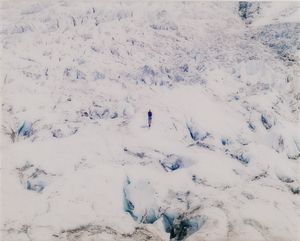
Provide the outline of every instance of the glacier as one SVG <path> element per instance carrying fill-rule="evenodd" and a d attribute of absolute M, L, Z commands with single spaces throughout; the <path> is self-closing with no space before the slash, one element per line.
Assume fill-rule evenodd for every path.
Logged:
<path fill-rule="evenodd" d="M 300 107 L 299 60 L 300 2 L 158 2 L 41 0 L 4 0 L 1 4 L 1 136 L 1 199 L 1 241 L 85 241 L 174 240 L 199 241 L 300 241 Z M 150 108 L 153 113 L 152 127 L 147 127 L 147 112 Z"/>

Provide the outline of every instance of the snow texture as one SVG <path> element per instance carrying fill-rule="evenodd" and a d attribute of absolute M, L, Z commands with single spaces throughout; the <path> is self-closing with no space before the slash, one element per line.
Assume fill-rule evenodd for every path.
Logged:
<path fill-rule="evenodd" d="M 178 240 L 197 241 L 300 241 L 300 136 L 299 113 L 300 109 L 299 56 L 299 2 L 126 2 L 25 0 L 5 1 L 1 3 L 1 159 L 1 241 L 90 241 L 94 240 L 113 241 L 145 240 L 156 241 Z M 150 108 L 153 112 L 152 127 L 147 126 L 147 113 Z"/>

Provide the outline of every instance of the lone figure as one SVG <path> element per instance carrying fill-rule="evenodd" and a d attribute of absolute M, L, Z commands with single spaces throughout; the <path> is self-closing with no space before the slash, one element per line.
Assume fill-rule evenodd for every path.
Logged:
<path fill-rule="evenodd" d="M 151 127 L 152 119 L 152 113 L 150 109 L 149 108 L 148 115 L 148 127 L 150 128 Z"/>

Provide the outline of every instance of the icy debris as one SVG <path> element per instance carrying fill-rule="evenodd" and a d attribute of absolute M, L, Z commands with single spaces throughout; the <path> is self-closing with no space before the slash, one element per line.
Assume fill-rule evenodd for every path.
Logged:
<path fill-rule="evenodd" d="M 284 140 L 282 136 L 283 135 L 279 135 L 279 137 L 278 138 L 274 138 L 274 143 L 273 141 L 272 147 L 275 151 L 279 153 L 283 151 L 284 151 Z"/>
<path fill-rule="evenodd" d="M 172 72 L 175 70 L 169 67 L 161 66 L 158 69 L 154 66 L 144 65 L 144 66 L 140 68 L 136 77 L 135 77 L 137 85 L 139 82 L 149 85 L 171 86 L 173 82 L 183 82 L 183 81 L 191 83 L 197 83 L 204 84 L 207 82 L 198 75 L 194 75 L 187 77 L 189 78 L 184 78 L 185 73 L 190 72 L 190 69 L 188 64 L 184 64 L 180 66 L 179 65 L 179 70 Z"/>
<path fill-rule="evenodd" d="M 251 142 L 245 138 L 241 135 L 238 135 L 235 140 L 229 139 L 231 138 L 223 137 L 222 136 L 221 141 L 222 145 L 226 148 L 236 148 L 241 146 L 245 146 L 249 144 Z M 225 149 L 225 151 L 227 150 L 229 149 Z"/>
<path fill-rule="evenodd" d="M 235 159 L 239 161 L 244 165 L 248 164 L 250 160 L 248 156 L 247 156 L 242 152 L 238 152 L 236 153 L 230 153 L 230 156 Z"/>
<path fill-rule="evenodd" d="M 195 146 L 195 145 L 200 147 L 203 148 L 213 151 L 215 150 L 215 146 L 212 144 L 207 143 L 207 141 L 206 141 L 208 138 L 209 136 L 213 141 L 213 136 L 202 128 L 198 126 L 196 126 L 192 121 L 188 123 L 187 122 L 186 126 L 189 132 L 190 136 L 196 143 L 194 143 L 188 146 Z M 205 140 L 206 142 L 204 142 Z"/>
<path fill-rule="evenodd" d="M 126 241 L 138 240 L 141 241 L 163 241 L 162 239 L 148 230 L 144 227 L 135 227 L 133 232 L 129 233 L 123 233 L 108 226 L 101 226 L 103 225 L 88 223 L 90 224 L 81 225 L 74 228 L 66 229 L 58 233 L 53 234 L 53 240 L 70 240 L 74 241 L 91 240 L 104 240 L 103 237 L 105 237 L 105 240 Z"/>
<path fill-rule="evenodd" d="M 164 66 L 160 66 L 160 72 L 163 74 L 169 74 L 171 71 L 169 67 Z"/>
<path fill-rule="evenodd" d="M 193 176 L 192 174 L 192 181 L 197 184 L 200 184 L 206 186 L 210 186 L 209 183 L 208 185 L 206 180 L 201 178 L 194 174 Z"/>
<path fill-rule="evenodd" d="M 55 177 L 55 174 L 48 173 L 44 170 L 39 168 L 34 168 L 34 165 L 29 163 L 30 162 L 26 162 L 25 165 L 19 168 L 15 168 L 17 169 L 20 181 L 25 187 L 28 190 L 39 192 L 42 192 L 51 180 L 54 175 Z"/>
<path fill-rule="evenodd" d="M 16 131 L 11 128 L 5 127 L 7 126 L 2 125 L 2 129 L 4 133 L 4 134 L 8 135 L 10 139 L 12 142 L 13 144 L 16 140 L 17 135 Z"/>
<path fill-rule="evenodd" d="M 101 118 L 108 118 L 110 113 L 110 110 L 108 109 L 104 109 L 101 115 Z M 99 116 L 99 111 L 98 113 L 96 109 L 95 111 L 92 111 L 91 114 L 92 117 L 95 112 L 96 117 L 97 116 Z"/>
<path fill-rule="evenodd" d="M 68 123 L 68 120 L 65 120 L 65 123 L 60 123 L 54 124 L 44 125 L 43 129 L 45 129 L 48 131 L 50 131 L 52 137 L 58 138 L 62 138 L 70 136 L 75 134 L 78 132 L 79 128 L 78 126 L 71 125 L 69 121 Z"/>
<path fill-rule="evenodd" d="M 280 175 L 282 176 L 277 175 L 279 176 L 277 176 L 280 181 L 287 183 L 293 183 L 294 181 L 295 180 L 290 177 L 286 176 L 284 176 Z"/>
<path fill-rule="evenodd" d="M 124 211 L 130 214 L 132 218 L 136 221 L 138 220 L 138 218 L 134 213 L 134 205 L 129 199 L 126 188 L 126 187 L 131 184 L 130 183 L 129 179 L 127 179 L 127 183 L 124 185 L 123 192 L 123 207 Z"/>
<path fill-rule="evenodd" d="M 269 130 L 275 123 L 275 121 L 272 121 L 272 119 L 270 115 L 265 114 L 261 114 L 261 121 L 263 125 L 266 129 L 267 130 Z"/>
<path fill-rule="evenodd" d="M 188 64 L 185 64 L 179 67 L 182 73 L 183 72 L 189 72 L 189 68 Z"/>
<path fill-rule="evenodd" d="M 206 220 L 205 218 L 201 217 L 194 218 L 188 219 L 183 218 L 179 217 L 180 218 L 175 219 L 173 225 L 173 230 L 171 231 L 170 238 L 174 238 L 176 240 L 183 240 L 194 233 L 198 231 L 204 224 Z"/>
<path fill-rule="evenodd" d="M 114 119 L 118 117 L 120 115 L 115 111 L 111 110 L 110 107 L 106 107 L 99 105 L 94 102 L 93 101 L 93 105 L 89 107 L 88 106 L 88 110 L 82 109 L 81 110 L 77 112 L 81 117 L 86 117 L 92 120 L 103 119 Z"/>
<path fill-rule="evenodd" d="M 184 166 L 182 159 L 182 158 L 172 154 L 170 155 L 169 155 L 164 159 L 159 161 L 159 162 L 166 172 L 174 171 L 180 168 L 183 168 Z"/>
<path fill-rule="evenodd" d="M 221 142 L 223 146 L 229 145 L 230 144 L 230 140 L 227 138 L 223 137 L 222 139 L 221 137 Z"/>
<path fill-rule="evenodd" d="M 164 159 L 159 160 L 159 162 L 165 171 L 168 172 L 174 171 L 181 168 L 186 168 L 192 166 L 194 162 L 191 160 L 187 158 L 173 154 L 168 154 L 170 155 L 166 155 Z"/>
<path fill-rule="evenodd" d="M 251 84 L 251 88 L 249 88 L 250 93 L 248 93 L 248 95 L 252 94 L 250 95 L 265 93 L 267 91 L 271 90 L 270 85 L 267 83 L 258 82 L 256 83 L 252 85 Z"/>
<path fill-rule="evenodd" d="M 203 148 L 213 151 L 215 150 L 215 147 L 212 145 L 210 145 L 206 143 L 199 141 L 197 141 L 195 145 L 200 147 Z"/>
<path fill-rule="evenodd" d="M 141 221 L 139 222 L 143 223 L 152 224 L 159 218 L 161 214 L 156 211 L 155 209 L 151 208 L 149 208 L 144 214 L 141 218 Z"/>
<path fill-rule="evenodd" d="M 251 142 L 242 136 L 240 135 L 239 134 L 236 140 L 238 144 L 239 143 L 241 145 L 247 145 Z"/>
<path fill-rule="evenodd" d="M 6 229 L 6 226 L 8 226 L 8 223 L 5 223 L 3 224 L 4 228 L 2 228 L 2 231 L 7 232 L 11 235 L 14 235 L 14 237 L 18 236 L 19 238 L 13 238 L 13 240 L 22 240 L 26 239 L 29 240 L 33 240 L 31 236 L 31 235 L 33 228 L 32 226 L 28 224 L 24 224 L 24 222 L 17 223 L 19 224 L 14 225 L 8 229 Z M 25 238 L 20 238 L 21 237 L 17 235 L 21 235 Z M 6 237 L 5 240 L 7 240 Z"/>
<path fill-rule="evenodd" d="M 289 159 L 298 160 L 300 157 L 300 153 L 299 142 L 298 145 L 296 140 L 295 139 L 293 144 L 293 142 L 289 142 L 287 145 L 286 150 L 287 148 L 287 155 Z"/>
<path fill-rule="evenodd" d="M 157 30 L 177 30 L 178 28 L 178 27 L 175 23 L 169 22 L 163 22 L 159 23 L 155 23 L 150 25 L 151 28 Z"/>
<path fill-rule="evenodd" d="M 191 200 L 190 196 L 191 198 L 191 193 L 188 189 L 188 191 L 180 192 L 175 192 L 175 196 L 178 202 L 186 204 L 185 205 L 186 209 L 190 209 Z M 195 196 L 194 193 L 192 198 L 196 197 L 196 194 Z"/>
<path fill-rule="evenodd" d="M 184 80 L 184 78 L 180 75 L 175 75 L 174 78 L 175 81 L 178 82 L 183 82 Z"/>
<path fill-rule="evenodd" d="M 279 134 L 275 136 L 274 135 L 273 140 L 272 147 L 275 151 L 279 153 L 284 151 L 289 159 L 297 160 L 300 156 L 300 148 L 299 144 L 297 140 L 297 136 L 296 138 L 293 138 L 292 136 L 284 134 Z"/>
<path fill-rule="evenodd" d="M 255 197 L 250 193 L 244 192 L 240 193 L 249 200 L 253 200 Z"/>
<path fill-rule="evenodd" d="M 64 76 L 70 80 L 74 81 L 77 80 L 85 80 L 86 78 L 86 74 L 83 72 L 77 69 L 68 67 L 69 68 L 65 68 L 64 72 Z"/>
<path fill-rule="evenodd" d="M 265 178 L 268 176 L 268 172 L 266 171 L 265 171 L 261 173 L 260 174 L 255 176 L 255 177 L 252 178 L 252 181 L 256 181 L 260 179 Z"/>
<path fill-rule="evenodd" d="M 296 187 L 290 186 L 289 188 L 292 193 L 296 195 L 296 194 L 299 195 L 300 193 L 300 187 Z"/>
<path fill-rule="evenodd" d="M 300 24 L 295 22 L 296 23 L 280 23 L 265 25 L 259 29 L 259 33 L 257 35 L 258 39 L 264 44 L 276 51 L 280 58 L 288 63 L 293 63 L 297 62 L 295 57 L 297 52 L 300 46 L 298 35 L 294 33 L 299 33 Z"/>
<path fill-rule="evenodd" d="M 118 113 L 117 112 L 113 112 L 112 114 L 111 112 L 110 118 L 113 119 L 117 118 L 118 117 Z"/>
<path fill-rule="evenodd" d="M 192 123 L 187 123 L 186 125 L 188 130 L 191 137 L 194 141 L 202 141 L 204 140 L 209 136 L 211 135 L 203 129 L 199 127 L 197 127 Z"/>
<path fill-rule="evenodd" d="M 12 30 L 11 33 L 13 34 L 17 33 L 21 34 L 19 33 L 31 32 L 33 31 L 31 26 L 29 25 L 17 25 L 19 26 L 15 26 Z"/>
<path fill-rule="evenodd" d="M 145 46 L 144 42 L 142 41 L 137 41 L 139 40 L 132 38 L 128 38 L 126 42 L 130 43 L 132 46 L 136 46 L 142 48 L 146 47 Z"/>
<path fill-rule="evenodd" d="M 300 150 L 299 139 L 298 137 L 294 137 L 286 135 L 284 139 L 284 150 L 286 151 L 287 155 L 288 158 L 291 159 L 296 160 L 300 158 Z"/>
<path fill-rule="evenodd" d="M 18 128 L 16 132 L 18 136 L 30 137 L 33 133 L 32 124 L 30 122 L 26 121 L 24 121 Z"/>
<path fill-rule="evenodd" d="M 205 64 L 202 63 L 200 64 L 196 67 L 196 70 L 200 72 L 204 72 L 206 69 L 206 68 Z"/>
<path fill-rule="evenodd" d="M 110 50 L 111 54 L 117 58 L 120 58 L 120 53 L 118 48 L 111 48 Z"/>
<path fill-rule="evenodd" d="M 164 227 L 166 232 L 170 234 L 170 240 L 178 240 L 178 241 L 186 239 L 188 237 L 199 230 L 205 223 L 208 217 L 204 216 L 196 215 L 191 214 L 194 212 L 190 212 L 192 213 L 178 214 L 165 213 L 161 216 L 163 217 L 163 221 Z"/>
<path fill-rule="evenodd" d="M 244 20 L 246 24 L 251 24 L 251 23 L 256 15 L 259 14 L 260 7 L 260 3 L 256 2 L 250 2 L 243 1 L 239 2 L 239 14 L 242 20 Z"/>
<path fill-rule="evenodd" d="M 56 130 L 52 130 L 52 133 L 53 137 L 60 138 L 64 137 L 64 136 L 61 129 L 54 129 Z"/>
<path fill-rule="evenodd" d="M 35 192 L 40 192 L 44 189 L 47 184 L 44 180 L 47 175 L 47 173 L 43 170 L 36 168 L 32 174 L 30 175 L 28 175 L 26 182 L 26 189 L 28 190 L 37 191 Z"/>
<path fill-rule="evenodd" d="M 42 74 L 36 73 L 35 73 L 28 71 L 23 70 L 22 72 L 27 78 L 36 79 L 36 80 L 40 79 L 41 75 Z"/>
<path fill-rule="evenodd" d="M 140 81 L 145 84 L 155 84 L 156 82 L 155 77 L 157 74 L 154 70 L 154 69 L 147 65 L 144 65 L 142 68 L 141 72 L 142 72 L 141 74 Z"/>
<path fill-rule="evenodd" d="M 158 219 L 162 218 L 163 223 L 165 231 L 170 234 L 170 239 L 175 240 L 183 240 L 197 231 L 201 228 L 207 219 L 207 217 L 199 215 L 195 212 L 198 208 L 184 213 L 167 211 L 161 207 L 159 207 L 152 201 L 155 200 L 154 190 L 150 187 L 149 189 L 149 183 L 145 182 L 134 184 L 127 178 L 124 184 L 123 191 L 123 205 L 124 211 L 129 213 L 136 222 L 143 223 L 151 224 L 155 223 Z M 179 194 L 174 196 L 181 202 L 185 202 L 187 200 L 183 200 Z M 185 192 L 184 196 L 189 195 L 189 192 Z M 189 204 L 188 207 L 189 210 Z"/>
<path fill-rule="evenodd" d="M 141 223 L 153 223 L 162 215 L 162 211 L 155 203 L 155 194 L 154 190 L 151 185 L 148 181 L 141 181 L 136 183 L 132 183 L 127 176 L 123 188 L 123 208 L 125 212 L 128 212 L 135 221 Z"/>
<path fill-rule="evenodd" d="M 19 168 L 16 169 L 21 172 L 21 173 L 18 173 L 22 175 L 22 172 L 23 172 L 29 169 L 30 167 L 31 169 L 34 165 L 29 163 L 28 161 L 27 161 L 24 166 L 23 166 Z"/>
<path fill-rule="evenodd" d="M 81 225 L 77 227 L 70 229 L 63 230 L 61 231 L 62 235 L 64 233 L 74 234 L 77 233 L 77 234 L 83 231 L 88 231 L 90 232 L 94 230 L 95 232 L 96 230 L 101 231 L 102 229 L 102 227 L 97 225 L 87 224 L 85 225 Z"/>
<path fill-rule="evenodd" d="M 91 119 L 103 119 L 108 118 L 109 114 L 109 109 L 95 108 L 89 108 L 88 112 L 86 111 L 83 112 L 83 116 L 88 117 Z"/>
<path fill-rule="evenodd" d="M 206 179 L 198 177 L 198 176 L 194 174 L 193 176 L 192 174 L 192 181 L 196 184 L 198 184 L 208 187 L 221 190 L 225 190 L 231 188 L 231 186 L 227 185 L 221 185 L 217 186 L 209 184 Z"/>
<path fill-rule="evenodd" d="M 288 153 L 288 157 L 289 159 L 298 160 L 300 157 L 300 153 L 294 154 L 292 154 Z"/>
<path fill-rule="evenodd" d="M 47 184 L 42 181 L 35 181 L 34 183 L 29 181 L 28 179 L 26 185 L 27 190 L 33 190 L 31 191 L 41 192 L 45 187 L 46 185 Z"/>
<path fill-rule="evenodd" d="M 143 158 L 146 156 L 144 152 L 136 152 L 129 150 L 126 146 L 123 150 L 127 153 L 131 155 L 135 156 L 142 159 Z"/>
<path fill-rule="evenodd" d="M 102 72 L 95 71 L 93 74 L 93 79 L 96 80 L 101 80 L 105 79 L 105 74 L 101 73 Z"/>

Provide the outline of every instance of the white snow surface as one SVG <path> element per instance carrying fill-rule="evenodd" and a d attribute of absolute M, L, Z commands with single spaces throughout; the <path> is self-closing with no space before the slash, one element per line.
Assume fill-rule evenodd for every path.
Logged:
<path fill-rule="evenodd" d="M 299 84 L 299 2 L 260 2 L 258 11 L 249 24 L 240 18 L 238 2 L 142 2 L 50 1 L 17 0 L 1 2 L 1 128 L 1 241 L 88 241 L 169 240 L 206 241 L 300 241 L 300 137 L 299 114 L 300 91 Z M 185 222 L 189 225 L 173 235 L 166 228 L 166 220 L 173 217 L 173 231 Z M 147 128 L 147 113 L 150 108 L 154 114 L 151 128 Z"/>

